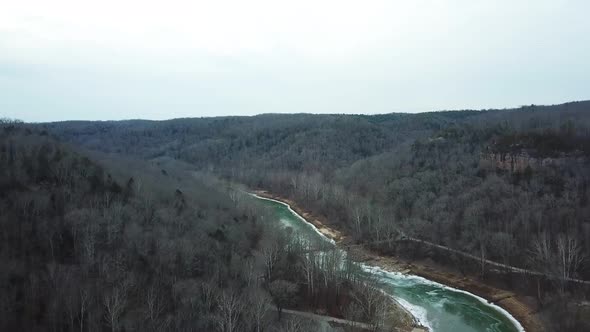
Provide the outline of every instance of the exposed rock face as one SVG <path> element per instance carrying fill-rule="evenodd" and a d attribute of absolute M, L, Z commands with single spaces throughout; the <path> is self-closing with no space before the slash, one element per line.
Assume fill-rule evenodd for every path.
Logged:
<path fill-rule="evenodd" d="M 528 166 L 532 169 L 537 169 L 541 167 L 565 165 L 567 163 L 578 163 L 583 162 L 584 157 L 566 156 L 558 157 L 554 158 L 550 157 L 543 158 L 533 157 L 525 151 L 521 151 L 517 153 L 483 152 L 480 154 L 480 167 L 484 168 L 499 169 L 514 172 L 524 172 Z"/>
<path fill-rule="evenodd" d="M 482 153 L 480 157 L 480 166 L 484 168 L 500 169 L 512 172 L 522 172 L 528 167 L 532 168 L 538 165 L 539 161 L 535 158 L 530 157 L 527 153 L 520 153 L 516 154 L 512 153 L 494 153 L 490 152 L 488 153 Z"/>

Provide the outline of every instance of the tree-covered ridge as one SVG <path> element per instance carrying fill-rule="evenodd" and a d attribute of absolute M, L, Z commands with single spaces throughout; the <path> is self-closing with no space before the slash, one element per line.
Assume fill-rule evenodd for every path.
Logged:
<path fill-rule="evenodd" d="M 246 160 L 250 163 L 255 163 L 262 157 L 269 157 L 264 163 L 276 167 L 294 169 L 308 168 L 330 170 L 348 165 L 355 161 L 389 151 L 401 144 L 417 138 L 426 138 L 437 132 L 443 132 L 455 127 L 469 126 L 484 132 L 496 127 L 520 131 L 550 129 L 559 129 L 569 119 L 577 130 L 588 127 L 588 101 L 552 106 L 530 106 L 515 110 L 449 111 L 414 114 L 354 115 L 268 114 L 252 117 L 228 117 L 179 119 L 164 121 L 131 120 L 127 121 L 86 122 L 82 121 L 41 124 L 63 139 L 108 152 L 133 153 L 152 158 L 163 155 L 188 160 L 201 166 Z"/>
<path fill-rule="evenodd" d="M 541 132 L 532 131 L 519 133 L 508 134 L 498 137 L 491 146 L 492 151 L 500 153 L 518 153 L 525 152 L 531 156 L 540 158 L 547 157 L 557 157 L 571 155 L 590 156 L 590 138 L 580 135 L 576 135 L 573 123 L 568 123 L 566 127 L 559 131 L 548 129 Z"/>
<path fill-rule="evenodd" d="M 242 273 L 243 264 L 236 265 L 233 261 L 247 262 L 261 235 L 261 225 L 257 223 L 258 213 L 235 207 L 224 193 L 202 182 L 192 181 L 194 187 L 188 192 L 177 189 L 165 180 L 155 180 L 137 168 L 133 176 L 118 180 L 111 176 L 104 167 L 48 137 L 29 129 L 16 126 L 2 126 L 0 134 L 0 218 L 2 239 L 0 249 L 1 268 L 0 289 L 2 294 L 1 330 L 76 330 L 81 331 L 134 329 L 151 330 L 209 330 L 227 322 L 219 299 L 243 288 L 252 276 Z M 256 291 L 265 292 L 254 287 L 252 295 L 241 297 L 242 302 L 257 301 Z M 244 312 L 232 323 L 239 327 L 247 320 Z"/>
<path fill-rule="evenodd" d="M 401 241 L 398 245 L 381 244 L 374 249 L 412 257 L 428 257 L 510 287 L 520 285 L 518 290 L 535 298 L 557 316 L 562 312 L 554 308 L 568 308 L 567 303 L 583 303 L 587 289 L 556 283 L 558 274 L 590 280 L 590 267 L 575 260 L 558 262 L 559 253 L 568 248 L 570 257 L 590 257 L 590 228 L 588 143 L 590 139 L 590 102 L 574 102 L 560 105 L 522 107 L 518 109 L 427 113 L 419 114 L 352 115 L 269 114 L 260 116 L 173 120 L 160 122 L 57 123 L 39 125 L 59 137 L 94 149 L 135 153 L 147 158 L 167 156 L 186 161 L 199 168 L 254 187 L 260 187 L 294 199 L 313 211 L 351 231 L 359 242 L 410 236 L 479 257 L 481 262 L 467 261 L 423 246 Z M 487 259 L 514 266 L 542 271 L 550 277 L 544 280 L 500 274 L 484 264 Z M 570 330 L 583 329 L 579 319 L 567 319 Z M 562 266 L 561 270 L 546 270 L 546 266 Z"/>
<path fill-rule="evenodd" d="M 278 320 L 273 305 L 280 311 L 285 307 L 319 310 L 338 316 L 358 320 L 380 328 L 391 303 L 354 269 L 335 270 L 344 260 L 343 256 L 323 259 L 306 253 L 303 243 L 278 226 L 274 212 L 258 204 L 245 193 L 231 188 L 224 182 L 198 172 L 190 165 L 166 158 L 148 161 L 84 151 L 61 143 L 44 132 L 20 123 L 3 123 L 0 127 L 0 276 L 0 330 L 116 331 L 133 330 L 169 331 L 306 331 L 313 327 L 305 322 Z M 366 307 L 369 297 L 372 307 Z"/>

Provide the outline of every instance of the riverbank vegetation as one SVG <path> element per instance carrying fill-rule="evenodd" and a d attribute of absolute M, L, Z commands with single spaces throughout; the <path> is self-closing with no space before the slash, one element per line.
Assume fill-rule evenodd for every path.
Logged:
<path fill-rule="evenodd" d="M 40 128 L 67 141 L 98 151 L 131 154 L 147 159 L 170 158 L 188 162 L 197 169 L 257 188 L 262 188 L 293 199 L 310 210 L 349 230 L 358 243 L 378 242 L 372 249 L 415 259 L 429 258 L 465 273 L 478 276 L 487 282 L 509 288 L 533 299 L 550 329 L 556 326 L 572 331 L 589 328 L 585 313 L 589 287 L 572 279 L 590 280 L 590 209 L 589 204 L 590 102 L 574 102 L 552 106 L 525 106 L 518 109 L 427 113 L 418 114 L 350 115 L 271 114 L 252 117 L 232 117 L 172 120 L 168 121 L 72 122 L 41 124 Z M 515 273 L 489 265 L 489 261 L 538 272 L 542 275 Z M 453 254 L 439 250 L 437 245 L 469 255 Z M 425 241 L 437 246 L 426 246 L 413 240 Z"/>

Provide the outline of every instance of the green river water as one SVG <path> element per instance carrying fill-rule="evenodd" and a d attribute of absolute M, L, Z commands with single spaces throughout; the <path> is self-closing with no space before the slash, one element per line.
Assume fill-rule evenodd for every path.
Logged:
<path fill-rule="evenodd" d="M 385 271 L 379 268 L 359 263 L 363 270 L 377 276 L 382 283 L 382 290 L 391 295 L 418 319 L 422 325 L 428 327 L 430 331 L 453 332 L 473 332 L 477 331 L 500 332 L 511 332 L 524 331 L 521 325 L 502 308 L 487 303 L 487 301 L 472 294 L 447 287 L 443 285 L 417 276 Z M 298 215 L 285 204 L 280 202 L 257 197 L 263 202 L 274 209 L 285 227 L 290 227 L 295 234 L 313 243 L 334 243 L 318 232 L 316 228 Z"/>

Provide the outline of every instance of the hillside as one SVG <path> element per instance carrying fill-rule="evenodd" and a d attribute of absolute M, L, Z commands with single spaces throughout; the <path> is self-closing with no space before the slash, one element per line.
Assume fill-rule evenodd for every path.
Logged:
<path fill-rule="evenodd" d="M 136 164 L 132 171 L 117 167 L 118 178 L 104 166 L 45 135 L 20 125 L 5 125 L 0 128 L 0 226 L 2 237 L 0 249 L 0 290 L 2 294 L 0 324 L 1 330 L 63 330 L 140 329 L 145 330 L 182 329 L 189 326 L 203 331 L 224 321 L 219 312 L 208 309 L 217 307 L 217 300 L 204 298 L 202 294 L 225 296 L 244 287 L 248 276 L 231 270 L 229 261 L 238 257 L 246 262 L 261 235 L 261 227 L 256 225 L 257 216 L 234 206 L 225 192 L 217 190 L 207 179 L 184 180 L 185 186 L 180 189 L 175 181 Z M 239 301 L 255 301 L 256 296 L 244 296 Z"/>
<path fill-rule="evenodd" d="M 590 214 L 588 186 L 590 182 L 590 101 L 550 106 L 527 106 L 520 109 L 424 113 L 420 114 L 352 115 L 269 114 L 252 117 L 181 119 L 166 121 L 70 122 L 41 124 L 37 126 L 64 140 L 98 151 L 131 154 L 150 160 L 165 157 L 186 161 L 195 167 L 250 186 L 266 189 L 299 202 L 308 208 L 354 233 L 357 241 L 364 242 L 398 237 L 404 234 L 505 264 L 542 271 L 548 277 L 542 280 L 499 274 L 483 265 L 440 255 L 435 251 L 406 243 L 374 249 L 417 258 L 431 257 L 459 269 L 507 286 L 519 285 L 520 291 L 535 298 L 539 305 L 550 307 L 561 301 L 576 303 L 584 300 L 590 290 L 555 281 L 561 275 L 590 280 L 590 267 L 581 258 L 590 257 Z M 562 322 L 567 329 L 578 330 L 581 324 L 576 317 Z M 565 261 L 559 259 L 565 243 L 574 260 Z M 562 311 L 550 310 L 556 316 Z"/>
<path fill-rule="evenodd" d="M 305 281 L 299 266 L 312 266 L 299 240 L 290 236 L 275 223 L 274 210 L 266 208 L 242 192 L 232 189 L 226 182 L 195 171 L 193 166 L 168 158 L 147 161 L 131 157 L 90 151 L 62 143 L 30 125 L 7 121 L 0 124 L 0 275 L 0 329 L 36 331 L 51 330 L 75 331 L 132 330 L 157 331 L 259 331 L 263 330 L 302 331 L 313 329 L 313 319 L 280 319 L 271 309 L 274 303 L 280 311 L 283 306 L 326 312 L 338 317 L 348 315 L 369 325 L 380 324 L 386 305 L 364 310 L 366 298 L 387 300 L 356 271 L 347 271 L 346 275 L 317 269 L 304 277 L 330 282 L 311 291 L 299 286 Z M 398 324 L 404 330 L 412 327 Z"/>

